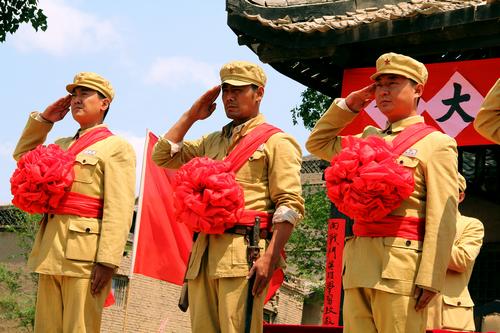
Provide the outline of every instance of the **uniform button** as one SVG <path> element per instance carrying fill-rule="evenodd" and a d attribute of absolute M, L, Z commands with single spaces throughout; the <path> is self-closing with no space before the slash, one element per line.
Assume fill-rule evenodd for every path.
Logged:
<path fill-rule="evenodd" d="M 81 162 L 85 163 L 86 161 L 86 159 L 82 159 L 84 160 Z"/>
<path fill-rule="evenodd" d="M 54 218 L 54 214 L 50 214 L 50 216 L 49 216 L 51 219 Z"/>
<path fill-rule="evenodd" d="M 90 233 L 91 229 L 87 227 L 86 230 L 85 228 L 86 233 Z"/>
<path fill-rule="evenodd" d="M 410 246 L 411 245 L 411 241 L 409 240 L 407 240 L 405 244 L 406 246 Z"/>
<path fill-rule="evenodd" d="M 461 302 L 459 300 L 457 303 L 457 306 L 460 306 L 461 304 Z"/>
<path fill-rule="evenodd" d="M 403 164 L 404 162 L 405 161 L 401 160 L 400 159 L 399 164 Z"/>

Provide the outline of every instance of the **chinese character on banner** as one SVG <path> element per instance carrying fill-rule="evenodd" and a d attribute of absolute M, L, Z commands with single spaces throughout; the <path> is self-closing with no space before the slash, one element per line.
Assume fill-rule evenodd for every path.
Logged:
<path fill-rule="evenodd" d="M 345 229 L 345 219 L 339 219 L 331 218 L 328 222 L 327 253 L 326 256 L 326 273 L 324 297 L 323 325 L 329 325 L 338 326 L 339 322 L 341 291 L 342 255 L 344 243 Z"/>
<path fill-rule="evenodd" d="M 426 64 L 429 74 L 429 78 L 418 106 L 417 113 L 423 116 L 427 124 L 431 125 L 454 138 L 459 146 L 493 144 L 477 133 L 473 127 L 473 121 L 478 112 L 484 97 L 500 76 L 500 58 L 489 59 Z M 385 128 L 387 119 L 377 108 L 374 100 L 356 118 L 353 122 L 342 131 L 342 135 L 356 134 L 362 132 L 364 128 L 369 125 Z M 342 90 L 342 96 L 346 96 L 352 91 L 360 89 L 372 83 L 369 77 L 376 72 L 375 68 L 345 69 Z"/>

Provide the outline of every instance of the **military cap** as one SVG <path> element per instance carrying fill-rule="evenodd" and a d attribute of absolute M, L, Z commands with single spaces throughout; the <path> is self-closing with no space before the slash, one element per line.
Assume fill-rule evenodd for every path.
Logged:
<path fill-rule="evenodd" d="M 234 61 L 226 64 L 221 68 L 220 73 L 221 83 L 224 84 L 225 83 L 236 86 L 242 86 L 252 84 L 259 86 L 264 87 L 266 83 L 266 76 L 262 68 L 255 64 L 249 62 L 243 61 Z"/>
<path fill-rule="evenodd" d="M 81 72 L 76 74 L 74 78 L 73 83 L 67 85 L 66 90 L 70 93 L 72 93 L 76 86 L 81 86 L 86 87 L 97 91 L 101 93 L 112 101 L 114 97 L 114 92 L 113 88 L 108 80 L 97 74 L 92 72 Z"/>
<path fill-rule="evenodd" d="M 425 85 L 428 78 L 428 72 L 424 64 L 410 57 L 395 53 L 386 53 L 379 57 L 376 62 L 376 68 L 377 72 L 370 77 L 374 81 L 379 75 L 386 74 L 394 74 L 401 75 L 418 83 Z"/>

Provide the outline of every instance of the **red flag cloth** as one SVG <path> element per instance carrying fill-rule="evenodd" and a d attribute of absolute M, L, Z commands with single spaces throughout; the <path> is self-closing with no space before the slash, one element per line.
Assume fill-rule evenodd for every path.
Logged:
<path fill-rule="evenodd" d="M 500 76 L 500 58 L 493 58 L 489 59 L 426 64 L 429 74 L 429 78 L 418 106 L 417 113 L 423 116 L 426 123 L 436 128 L 454 138 L 459 146 L 494 144 L 492 142 L 484 138 L 476 132 L 473 126 L 473 121 L 478 112 L 484 97 Z M 339 134 L 344 135 L 357 134 L 363 131 L 366 126 L 370 125 L 385 128 L 387 119 L 376 106 L 374 100 Z M 375 68 L 356 68 L 354 69 L 346 69 L 344 73 L 341 96 L 345 97 L 351 92 L 362 88 L 372 83 L 370 76 L 376 72 Z"/>
<path fill-rule="evenodd" d="M 152 148 L 158 139 L 153 133 L 147 132 L 146 145 L 143 164 L 143 172 L 138 213 L 136 221 L 136 236 L 133 272 L 179 285 L 182 285 L 192 244 L 192 234 L 185 224 L 179 223 L 175 220 L 173 190 L 175 171 L 159 167 L 151 159 Z"/>
<path fill-rule="evenodd" d="M 268 290 L 265 298 L 264 303 L 265 304 L 274 296 L 276 292 L 281 286 L 284 280 L 284 274 L 283 269 L 279 268 L 274 271 L 274 272 L 270 281 Z"/>
<path fill-rule="evenodd" d="M 114 304 L 115 304 L 115 300 L 113 292 L 113 290 L 111 289 L 105 300 L 104 305 L 104 307 L 108 307 Z"/>

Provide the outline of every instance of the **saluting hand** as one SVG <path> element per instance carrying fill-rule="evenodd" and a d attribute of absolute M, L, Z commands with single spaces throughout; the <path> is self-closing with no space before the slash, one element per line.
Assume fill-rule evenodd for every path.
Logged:
<path fill-rule="evenodd" d="M 345 101 L 350 110 L 357 112 L 366 107 L 375 97 L 375 82 L 359 90 L 351 92 L 346 98 Z"/>
<path fill-rule="evenodd" d="M 206 92 L 191 106 L 187 113 L 190 119 L 194 120 L 194 121 L 198 120 L 202 120 L 207 118 L 216 110 L 216 105 L 215 101 L 219 95 L 221 90 L 221 86 L 217 85 Z"/>
<path fill-rule="evenodd" d="M 71 98 L 71 94 L 66 96 L 59 99 L 55 102 L 47 107 L 44 112 L 41 113 L 41 115 L 44 119 L 52 122 L 56 122 L 62 120 L 70 110 Z"/>

